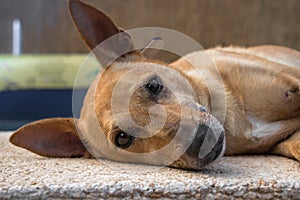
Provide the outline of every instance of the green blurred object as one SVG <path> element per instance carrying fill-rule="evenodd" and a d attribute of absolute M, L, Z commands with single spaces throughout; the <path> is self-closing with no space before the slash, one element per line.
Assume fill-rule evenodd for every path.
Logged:
<path fill-rule="evenodd" d="M 75 54 L 67 55 L 40 55 L 22 55 L 18 56 L 6 55 L 0 55 L 0 130 L 14 130 L 27 123 L 44 118 L 61 117 L 73 117 L 75 108 L 75 117 L 79 117 L 83 99 L 88 88 L 91 83 L 95 78 L 101 68 L 97 59 L 92 56 Z M 73 101 L 73 92 L 76 91 L 76 95 L 75 104 Z M 80 75 L 76 81 L 76 86 L 73 85 L 80 70 Z M 80 69 L 84 63 L 84 70 Z"/>
<path fill-rule="evenodd" d="M 72 89 L 77 72 L 87 56 L 82 54 L 58 55 L 34 55 L 23 55 L 18 56 L 6 55 L 0 55 L 0 92 L 5 91 L 35 89 Z M 98 62 L 93 62 L 89 59 L 85 62 L 92 62 L 88 65 L 85 64 L 84 79 L 80 81 L 80 85 L 76 87 L 87 88 L 91 82 L 99 71 L 100 67 Z"/>

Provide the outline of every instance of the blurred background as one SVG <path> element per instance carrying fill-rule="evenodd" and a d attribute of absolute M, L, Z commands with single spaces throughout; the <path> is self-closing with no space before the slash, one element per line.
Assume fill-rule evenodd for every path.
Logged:
<path fill-rule="evenodd" d="M 228 0 L 224 1 L 214 0 L 191 0 L 187 1 L 177 0 L 128 0 L 124 1 L 120 0 L 84 0 L 89 3 L 104 11 L 108 14 L 116 21 L 118 25 L 126 29 L 147 26 L 155 26 L 168 28 L 176 30 L 186 34 L 195 39 L 205 48 L 213 47 L 217 45 L 228 45 L 232 44 L 245 46 L 263 44 L 278 44 L 300 49 L 300 0 Z M 0 0 L 0 53 L 11 53 L 11 24 L 13 19 L 17 18 L 21 19 L 23 26 L 23 53 L 78 53 L 87 52 L 87 49 L 80 39 L 72 24 L 67 8 L 67 0 Z"/>
<path fill-rule="evenodd" d="M 88 52 L 86 47 L 80 38 L 72 23 L 67 6 L 67 0 L 0 0 L 0 130 L 13 130 L 31 121 L 49 117 L 72 117 L 72 96 L 74 81 L 78 69 Z M 127 29 L 150 26 L 167 28 L 179 31 L 191 37 L 200 43 L 204 48 L 231 45 L 247 46 L 265 44 L 283 45 L 300 50 L 300 0 L 285 1 L 281 0 L 228 0 L 224 1 L 216 0 L 125 0 L 84 0 L 88 3 L 104 11 L 114 19 L 120 27 Z M 14 19 L 19 19 L 22 25 L 20 46 L 22 51 L 21 55 L 11 56 L 13 35 L 12 26 Z M 95 67 L 86 72 L 87 82 L 93 79 L 99 69 Z M 83 98 L 88 84 L 76 88 Z M 165 54 L 164 60 L 169 61 L 173 59 L 172 55 Z M 79 114 L 81 102 L 77 106 Z"/>

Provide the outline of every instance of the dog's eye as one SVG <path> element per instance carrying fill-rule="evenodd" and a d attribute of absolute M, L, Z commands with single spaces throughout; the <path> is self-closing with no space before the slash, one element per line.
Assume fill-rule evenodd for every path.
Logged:
<path fill-rule="evenodd" d="M 117 135 L 116 133 L 115 140 L 115 145 L 120 148 L 127 148 L 132 144 L 134 137 L 126 133 L 121 131 L 121 133 L 120 131 Z"/>
<path fill-rule="evenodd" d="M 158 78 L 155 77 L 155 78 L 150 79 L 146 85 L 146 88 L 153 94 L 158 95 L 161 91 L 163 87 L 160 82 Z"/>

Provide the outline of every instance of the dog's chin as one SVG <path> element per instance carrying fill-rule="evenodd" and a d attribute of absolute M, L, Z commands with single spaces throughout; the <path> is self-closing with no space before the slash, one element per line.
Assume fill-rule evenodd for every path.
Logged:
<path fill-rule="evenodd" d="M 199 157 L 199 149 L 198 151 L 194 151 L 194 154 L 190 154 L 192 153 L 188 151 L 192 148 L 194 147 L 190 147 L 185 154 L 184 154 L 178 159 L 168 166 L 170 167 L 183 169 L 192 170 L 200 170 L 210 165 L 215 162 L 221 158 L 225 150 L 225 138 L 224 133 L 222 133 L 214 147 L 210 150 L 210 152 L 203 157 Z"/>

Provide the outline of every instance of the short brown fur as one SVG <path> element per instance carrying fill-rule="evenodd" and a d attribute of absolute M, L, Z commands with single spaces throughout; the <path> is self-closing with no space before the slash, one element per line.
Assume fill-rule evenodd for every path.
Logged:
<path fill-rule="evenodd" d="M 127 55 L 124 61 L 119 60 L 108 66 L 104 72 L 99 74 L 86 95 L 80 118 L 76 123 L 78 129 L 83 136 L 96 130 L 95 120 L 99 122 L 104 131 L 108 141 L 113 142 L 116 132 L 114 128 L 115 122 L 111 109 L 112 92 L 122 75 L 136 66 L 142 66 L 149 62 L 155 65 L 162 65 L 179 73 L 189 81 L 195 91 L 199 101 L 195 103 L 207 107 L 208 113 L 199 112 L 190 107 L 186 107 L 182 110 L 200 115 L 201 123 L 210 118 L 210 113 L 212 109 L 212 101 L 207 86 L 201 76 L 196 76 L 193 72 L 195 67 L 208 73 L 213 78 L 217 77 L 216 71 L 212 69 L 212 63 L 217 67 L 225 87 L 226 116 L 224 126 L 226 137 L 226 146 L 225 155 L 252 154 L 266 154 L 271 153 L 285 156 L 300 161 L 300 56 L 300 52 L 284 47 L 268 45 L 245 48 L 235 47 L 221 47 L 205 50 L 205 52 L 213 62 L 209 65 L 202 65 L 194 66 L 185 59 L 200 60 L 200 52 L 194 52 L 170 64 L 146 59 L 137 52 Z M 16 131 L 11 138 L 11 142 L 18 146 L 23 147 L 43 156 L 58 157 L 75 157 L 82 156 L 89 157 L 90 155 L 80 142 L 73 122 L 69 119 L 47 119 L 30 124 Z M 77 0 L 70 0 L 70 8 L 73 19 L 82 37 L 91 50 L 104 40 L 113 35 L 117 34 L 122 31 L 117 28 L 111 19 L 103 13 Z M 153 137 L 136 140 L 127 150 L 131 152 L 151 152 L 161 148 L 172 140 L 177 129 L 181 114 L 180 107 L 174 96 L 168 95 L 168 102 L 160 99 L 160 104 L 164 105 L 168 116 L 166 124 L 160 132 Z M 142 126 L 149 124 L 149 109 L 154 103 L 145 98 L 141 98 L 139 90 L 131 96 L 129 111 L 132 117 L 136 123 Z M 51 144 L 53 139 L 51 134 L 65 135 L 70 138 L 67 142 L 62 141 L 69 150 L 59 148 L 50 150 L 46 144 L 47 139 Z M 185 168 L 199 168 L 187 163 L 190 158 L 186 156 L 180 161 L 176 161 L 170 166 Z M 216 82 L 214 93 L 222 93 L 218 89 L 221 83 Z M 44 146 L 36 147 L 35 142 L 43 140 Z M 118 161 L 125 161 L 118 157 L 113 158 L 107 157 Z M 95 109 L 96 119 L 91 117 Z M 127 162 L 137 162 L 128 158 Z M 215 115 L 217 119 L 222 118 Z"/>

